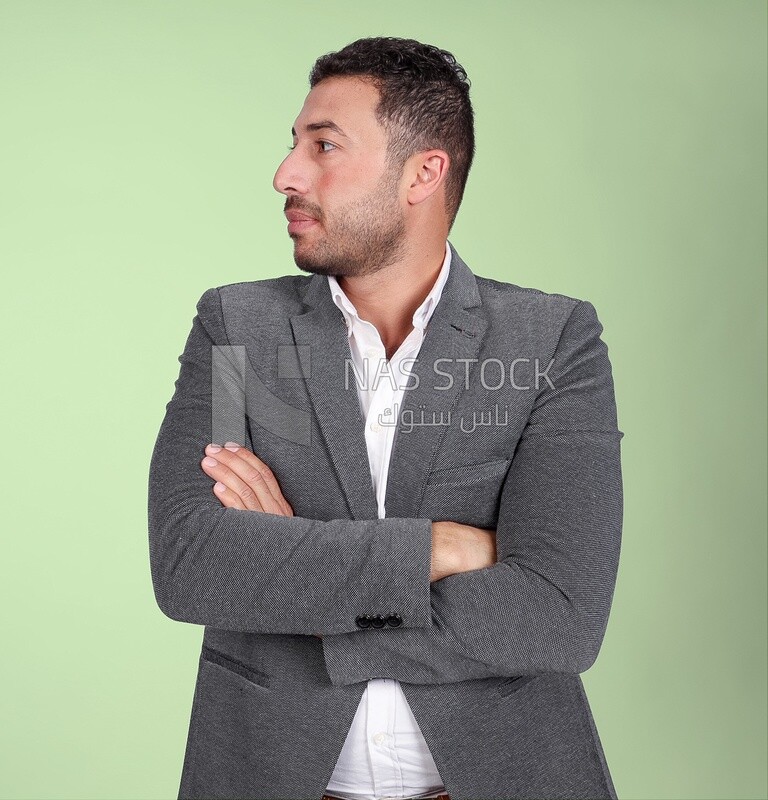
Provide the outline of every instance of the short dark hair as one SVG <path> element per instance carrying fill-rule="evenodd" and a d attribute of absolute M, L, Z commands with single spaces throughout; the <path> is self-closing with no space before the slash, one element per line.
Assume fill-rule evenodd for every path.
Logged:
<path fill-rule="evenodd" d="M 400 170 L 407 159 L 418 152 L 435 148 L 444 150 L 451 160 L 446 180 L 446 212 L 452 227 L 460 205 L 475 151 L 474 115 L 469 95 L 470 82 L 464 69 L 450 52 L 410 39 L 391 37 L 374 37 L 355 40 L 337 52 L 328 53 L 317 59 L 309 75 L 311 89 L 322 80 L 333 77 L 359 77 L 371 81 L 381 94 L 375 115 L 388 134 L 388 162 Z"/>

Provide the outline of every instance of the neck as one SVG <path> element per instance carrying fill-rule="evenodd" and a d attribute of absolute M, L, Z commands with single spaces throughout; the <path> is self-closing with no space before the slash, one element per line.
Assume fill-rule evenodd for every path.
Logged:
<path fill-rule="evenodd" d="M 434 285 L 446 256 L 446 245 L 444 239 L 440 242 L 431 243 L 417 253 L 409 254 L 406 258 L 371 275 L 354 277 L 339 277 L 338 283 L 355 307 L 361 319 L 368 321 L 376 327 L 385 348 L 387 360 L 392 357 L 413 328 L 412 319 L 417 308 L 422 304 Z"/>

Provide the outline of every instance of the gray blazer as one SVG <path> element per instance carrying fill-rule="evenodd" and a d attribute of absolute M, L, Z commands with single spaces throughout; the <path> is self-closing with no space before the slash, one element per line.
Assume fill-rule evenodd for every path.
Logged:
<path fill-rule="evenodd" d="M 205 626 L 178 797 L 319 800 L 327 786 L 368 678 L 399 680 L 452 800 L 616 798 L 616 794 L 580 677 L 595 661 L 606 630 L 619 560 L 623 508 L 620 445 L 611 367 L 595 309 L 589 302 L 473 275 L 452 245 L 452 268 L 405 390 L 391 457 L 384 519 L 378 519 L 358 399 L 343 316 L 332 300 L 325 275 L 294 275 L 222 286 L 203 293 L 182 355 L 180 372 L 153 450 L 149 476 L 149 549 L 154 593 L 161 611 L 173 620 Z M 236 436 L 271 467 L 296 516 L 289 517 L 222 507 L 200 465 L 206 443 Z M 497 564 L 430 583 L 431 520 L 450 520 L 496 530 Z"/>

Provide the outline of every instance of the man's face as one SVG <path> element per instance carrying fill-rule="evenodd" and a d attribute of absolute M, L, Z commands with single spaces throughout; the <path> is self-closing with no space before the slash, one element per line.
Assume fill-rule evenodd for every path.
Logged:
<path fill-rule="evenodd" d="M 289 223 L 289 234 L 294 243 L 294 259 L 297 266 L 307 272 L 339 276 L 358 276 L 370 274 L 394 262 L 404 251 L 406 225 L 399 193 L 401 175 L 390 169 L 386 161 L 386 134 L 373 115 L 379 96 L 375 87 L 359 78 L 339 77 L 323 80 L 311 90 L 294 124 L 293 149 L 280 165 L 274 177 L 273 187 L 287 197 L 283 211 L 310 216 L 314 221 Z M 325 125 L 318 129 L 306 129 L 319 123 L 333 123 L 339 130 Z"/>

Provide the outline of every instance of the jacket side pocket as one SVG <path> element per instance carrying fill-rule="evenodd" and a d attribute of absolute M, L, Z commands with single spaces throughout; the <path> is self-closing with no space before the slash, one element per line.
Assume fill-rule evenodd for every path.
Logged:
<path fill-rule="evenodd" d="M 269 676 L 225 654 L 206 645 L 203 645 L 201 653 L 201 657 L 205 660 L 231 671 L 253 683 L 264 688 L 269 688 L 270 684 L 270 680 Z"/>

